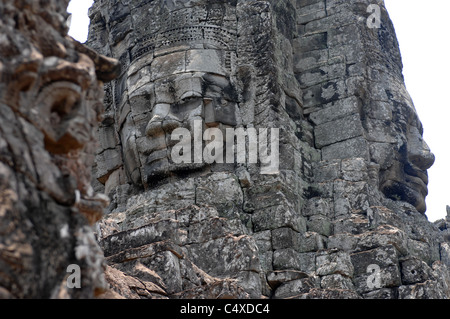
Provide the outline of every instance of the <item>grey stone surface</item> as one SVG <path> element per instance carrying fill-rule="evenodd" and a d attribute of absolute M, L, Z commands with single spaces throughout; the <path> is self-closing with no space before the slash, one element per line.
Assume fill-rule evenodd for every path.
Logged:
<path fill-rule="evenodd" d="M 96 134 L 99 119 L 103 116 L 103 83 L 112 80 L 117 73 L 118 67 L 117 61 L 98 54 L 68 36 L 65 22 L 68 16 L 66 9 L 69 1 L 52 1 L 39 2 L 5 0 L 0 3 L 0 299 L 60 299 L 93 298 L 106 291 L 108 287 L 104 272 L 106 266 L 102 251 L 96 240 L 92 227 L 102 216 L 109 201 L 105 195 L 95 193 L 91 185 L 91 171 L 97 146 Z M 105 138 L 101 143 L 105 148 L 116 142 Z"/>
<path fill-rule="evenodd" d="M 105 251 L 113 273 L 126 279 L 111 283 L 116 293 L 132 297 L 205 298 L 228 297 L 323 298 L 449 298 L 448 279 L 449 275 L 448 220 L 433 225 L 426 219 L 427 169 L 434 163 L 434 157 L 422 137 L 423 129 L 403 81 L 401 57 L 393 26 L 381 1 L 381 28 L 369 28 L 367 24 L 369 1 L 246 1 L 114 1 L 96 0 L 90 11 L 91 24 L 88 45 L 99 52 L 117 59 L 122 63 L 122 75 L 105 89 L 106 118 L 100 127 L 96 187 L 110 196 L 111 203 L 106 216 L 98 225 L 97 237 Z M 194 134 L 193 120 L 202 121 L 202 128 L 218 128 L 223 132 L 228 128 L 280 128 L 280 166 L 270 175 L 261 174 L 262 162 L 228 163 L 175 163 L 171 152 L 175 144 L 170 135 L 175 128 L 185 128 Z M 160 287 L 144 293 L 130 292 L 131 278 Z M 115 151 L 122 156 L 108 156 L 103 155 Z M 247 148 L 256 145 L 246 140 Z"/>

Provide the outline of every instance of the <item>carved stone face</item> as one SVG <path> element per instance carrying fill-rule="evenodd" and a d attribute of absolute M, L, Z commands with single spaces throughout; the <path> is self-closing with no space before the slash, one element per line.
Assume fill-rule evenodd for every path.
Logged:
<path fill-rule="evenodd" d="M 262 81 L 265 65 L 258 59 L 243 61 L 246 51 L 253 49 L 265 40 L 252 41 L 251 35 L 258 34 L 266 25 L 258 25 L 256 31 L 239 29 L 239 42 L 237 14 L 243 14 L 246 3 L 241 1 L 240 12 L 234 0 L 208 4 L 204 1 L 170 1 L 160 0 L 147 3 L 138 8 L 130 9 L 134 21 L 133 36 L 128 40 L 123 38 L 125 32 L 120 28 L 111 31 L 115 56 L 129 60 L 128 71 L 118 83 L 115 92 L 119 97 L 128 94 L 128 102 L 116 101 L 116 124 L 120 139 L 120 150 L 128 180 L 139 186 L 146 186 L 160 179 L 187 172 L 205 168 L 206 163 L 174 163 L 171 155 L 173 146 L 178 142 L 173 140 L 171 134 L 176 128 L 188 128 L 193 140 L 195 136 L 193 121 L 202 121 L 203 130 L 209 126 L 239 125 L 245 116 L 244 87 L 236 75 L 238 68 L 250 66 L 259 75 L 250 81 L 255 92 L 263 85 L 271 86 L 269 78 Z M 370 100 L 375 104 L 362 115 L 359 109 L 351 119 L 357 119 L 358 125 L 363 122 L 364 132 L 358 132 L 364 145 L 364 153 L 355 151 L 354 157 L 363 157 L 380 165 L 379 188 L 387 197 L 408 202 L 415 206 L 419 211 L 424 212 L 427 180 L 426 171 L 433 163 L 434 156 L 423 141 L 421 126 L 405 88 L 398 81 L 401 71 L 400 55 L 395 41 L 386 36 L 381 29 L 379 37 L 389 65 L 388 69 L 374 71 L 369 93 L 363 104 L 365 109 Z M 285 90 L 290 97 L 300 97 L 302 93 L 297 83 L 286 77 Z M 301 119 L 299 108 L 294 102 L 287 110 Z M 284 62 L 285 68 L 294 68 L 288 57 Z M 244 116 L 239 116 L 237 93 L 239 89 L 240 111 Z M 237 49 L 237 43 L 244 47 L 248 45 L 251 49 Z M 114 163 L 105 176 L 119 166 Z M 255 93 L 249 95 L 251 99 L 263 96 Z M 293 53 L 301 56 L 306 47 Z M 306 108 L 309 96 L 308 91 L 304 96 Z M 138 14 L 142 10 L 149 11 L 148 15 Z M 366 14 L 366 6 L 362 6 L 362 16 Z M 150 24 L 147 20 L 149 15 L 154 18 Z M 330 154 L 328 159 L 341 157 Z M 367 156 L 367 143 L 370 149 L 370 156 Z M 251 72 L 247 72 L 244 76 L 251 77 Z M 391 93 L 387 94 L 388 88 L 393 88 Z M 358 96 L 366 95 L 358 91 Z M 243 20 L 246 16 L 242 15 L 239 20 Z M 262 114 L 261 109 L 254 113 Z M 237 58 L 237 52 L 243 53 Z M 125 44 L 132 38 L 132 43 Z M 128 108 L 121 106 L 128 103 Z"/>
<path fill-rule="evenodd" d="M 414 109 L 409 106 L 401 103 L 394 114 L 397 125 L 395 129 L 397 142 L 392 148 L 393 157 L 390 161 L 390 166 L 385 170 L 381 172 L 380 179 L 380 189 L 386 196 L 392 199 L 405 201 L 413 205 L 419 212 L 424 213 L 426 210 L 425 198 L 428 193 L 427 185 L 428 181 L 427 169 L 431 167 L 435 161 L 435 157 L 426 143 L 423 138 L 423 130 L 422 125 Z M 381 163 L 385 165 L 388 163 Z"/>
<path fill-rule="evenodd" d="M 156 22 L 145 28 L 137 27 L 139 40 L 131 52 L 131 64 L 127 76 L 127 81 L 122 85 L 129 95 L 130 114 L 119 127 L 124 166 L 127 176 L 134 184 L 146 186 L 172 175 L 205 168 L 206 163 L 174 163 L 171 157 L 172 147 L 179 142 L 170 137 L 175 128 L 185 128 L 190 131 L 192 141 L 195 137 L 194 130 L 194 121 L 202 123 L 202 134 L 207 127 L 235 126 L 238 121 L 236 117 L 237 107 L 237 94 L 234 85 L 232 66 L 236 53 L 236 25 L 235 4 L 226 2 L 222 3 L 208 4 L 203 1 L 158 1 L 145 7 Z M 127 111 L 119 111 L 121 117 Z"/>
<path fill-rule="evenodd" d="M 66 21 L 68 0 L 52 0 L 30 3 L 5 0 L 0 3 L 0 111 L 2 122 L 0 130 L 0 224 L 8 226 L 1 229 L 0 260 L 2 276 L 0 276 L 0 295 L 7 298 L 90 298 L 107 287 L 103 274 L 103 253 L 96 242 L 90 226 L 101 218 L 108 201 L 107 197 L 95 193 L 91 185 L 91 163 L 95 155 L 97 122 L 103 110 L 103 82 L 111 80 L 118 69 L 118 62 L 102 56 L 67 36 Z M 64 284 L 67 266 L 73 264 L 80 265 L 79 271 L 84 283 L 76 292 Z M 14 251 L 14 257 L 6 252 Z"/>
<path fill-rule="evenodd" d="M 365 122 L 366 134 L 370 147 L 371 160 L 380 165 L 379 186 L 384 195 L 390 199 L 404 201 L 409 203 L 422 213 L 426 211 L 425 198 L 428 193 L 427 186 L 428 182 L 427 169 L 433 165 L 435 158 L 423 138 L 423 129 L 411 99 L 404 86 L 393 81 L 389 76 L 384 76 L 383 87 L 376 92 L 377 101 L 373 101 L 366 109 L 365 116 Z"/>
<path fill-rule="evenodd" d="M 137 150 L 141 163 L 142 183 L 147 184 L 158 179 L 189 170 L 195 170 L 204 167 L 205 163 L 194 163 L 194 159 L 189 163 L 174 163 L 171 157 L 171 149 L 178 141 L 172 139 L 172 132 L 177 128 L 185 128 L 190 131 L 191 146 L 196 136 L 194 130 L 194 121 L 203 123 L 201 133 L 208 127 L 219 127 L 223 125 L 233 126 L 237 124 L 236 118 L 237 96 L 228 74 L 223 69 L 222 52 L 218 50 L 188 50 L 186 60 L 184 51 L 181 55 L 177 52 L 166 55 L 154 61 L 152 65 L 159 67 L 151 75 L 155 80 L 150 83 L 151 89 L 142 91 L 150 102 L 147 109 L 151 110 L 141 126 L 141 135 L 145 138 L 143 142 L 137 144 Z M 128 162 L 125 166 L 129 173 L 135 170 L 138 163 Z M 130 143 L 125 143 L 125 149 L 132 149 L 134 140 L 126 139 Z M 174 65 L 184 65 L 180 73 L 173 70 Z M 197 138 L 203 139 L 203 135 Z"/>
<path fill-rule="evenodd" d="M 92 105 L 101 101 L 90 101 L 86 99 L 86 91 L 93 89 L 89 87 L 92 82 L 92 77 L 93 63 L 86 56 L 80 55 L 81 60 L 76 63 L 72 63 L 62 59 L 47 58 L 44 62 L 44 72 L 43 77 L 46 78 L 43 82 L 35 100 L 39 115 L 35 119 L 39 124 L 45 135 L 46 146 L 53 154 L 63 154 L 71 150 L 80 148 L 87 144 L 91 138 L 91 121 L 95 119 L 95 114 L 91 113 Z M 63 68 L 66 71 L 59 73 Z M 56 75 L 61 73 L 61 77 Z"/>
<path fill-rule="evenodd" d="M 390 31 L 394 28 L 387 14 L 383 11 L 381 17 L 381 27 L 377 29 L 376 35 L 377 40 L 376 44 L 380 45 L 380 59 L 374 57 L 370 71 L 370 106 L 364 106 L 366 111 L 364 117 L 365 133 L 370 146 L 371 160 L 380 165 L 379 187 L 383 194 L 390 199 L 407 202 L 412 205 L 421 213 L 425 213 L 426 209 L 425 198 L 428 193 L 427 185 L 428 181 L 427 171 L 434 163 L 435 157 L 423 138 L 423 128 L 410 96 L 403 81 L 401 56 L 396 36 Z M 360 8 L 366 10 L 365 4 Z"/>
<path fill-rule="evenodd" d="M 15 37 L 6 37 L 1 47 L 2 53 L 0 68 L 5 77 L 0 86 L 5 93 L 1 101 L 15 110 L 38 130 L 40 135 L 35 137 L 44 141 L 43 147 L 59 170 L 50 170 L 56 179 L 61 175 L 67 174 L 76 177 L 75 183 L 61 182 L 61 188 L 65 190 L 59 194 L 48 178 L 45 186 L 61 202 L 73 202 L 76 190 L 87 196 L 92 195 L 90 183 L 90 167 L 96 147 L 95 134 L 98 118 L 103 110 L 103 85 L 98 79 L 105 81 L 101 74 L 116 73 L 118 64 L 111 59 L 100 56 L 88 48 L 59 32 L 62 16 L 48 23 L 42 22 L 36 14 L 37 23 L 43 23 L 42 29 L 50 32 L 46 36 L 40 32 L 20 33 Z M 61 12 L 66 12 L 61 3 Z M 36 143 L 35 148 L 41 147 Z"/>

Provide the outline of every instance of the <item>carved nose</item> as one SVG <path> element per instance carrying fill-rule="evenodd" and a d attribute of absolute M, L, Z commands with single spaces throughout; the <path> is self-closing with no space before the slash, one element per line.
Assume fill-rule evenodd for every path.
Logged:
<path fill-rule="evenodd" d="M 434 164 L 435 160 L 435 156 L 431 151 L 423 150 L 414 150 L 414 151 L 408 154 L 408 160 L 417 167 L 422 170 L 426 170 L 428 169 Z"/>
<path fill-rule="evenodd" d="M 162 119 L 159 115 L 155 115 L 149 122 L 146 127 L 145 131 L 147 136 L 151 137 L 152 136 L 157 136 L 163 133 L 164 133 L 162 126 L 163 117 Z"/>
<path fill-rule="evenodd" d="M 147 125 L 145 131 L 146 135 L 150 137 L 153 136 L 157 136 L 164 133 L 164 131 L 162 125 L 163 121 L 165 120 L 169 113 L 170 109 L 170 105 L 165 103 L 159 103 L 154 106 L 152 113 L 152 117 L 148 124 Z"/>
<path fill-rule="evenodd" d="M 413 130 L 410 135 L 408 141 L 408 161 L 417 167 L 422 170 L 426 170 L 430 168 L 434 164 L 435 160 L 435 155 L 431 151 L 429 147 L 420 134 L 417 130 Z"/>
<path fill-rule="evenodd" d="M 169 114 L 164 118 L 158 115 L 153 116 L 153 117 L 149 122 L 146 127 L 145 131 L 147 136 L 151 137 L 153 136 L 157 136 L 161 134 L 165 134 L 170 133 L 175 129 L 182 126 L 182 124 L 178 118 L 174 117 Z"/>

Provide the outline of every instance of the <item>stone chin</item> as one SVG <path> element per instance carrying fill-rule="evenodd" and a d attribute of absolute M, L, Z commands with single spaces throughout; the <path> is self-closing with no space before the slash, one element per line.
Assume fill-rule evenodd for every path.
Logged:
<path fill-rule="evenodd" d="M 171 177 L 184 177 L 195 173 L 204 169 L 208 164 L 204 163 L 181 163 L 179 164 L 171 163 L 168 158 L 161 158 L 145 164 L 142 170 L 142 181 L 145 186 L 150 188 L 166 181 L 170 180 Z"/>
<path fill-rule="evenodd" d="M 417 210 L 419 212 L 423 214 L 426 212 L 426 206 L 425 197 L 427 196 L 428 192 L 426 184 L 419 177 L 408 176 L 408 178 L 403 182 L 388 180 L 382 185 L 381 190 L 385 196 L 391 199 L 396 200 L 404 201 L 414 206 Z"/>
<path fill-rule="evenodd" d="M 421 140 L 421 143 L 414 143 L 414 138 L 410 137 L 409 141 L 410 147 L 402 146 L 399 152 L 401 160 L 394 160 L 388 169 L 381 173 L 380 178 L 380 189 L 387 198 L 406 202 L 414 206 L 418 212 L 425 214 L 426 210 L 426 204 L 425 199 L 428 194 L 428 176 L 427 171 L 433 164 L 435 159 L 434 155 L 425 144 L 421 137 L 416 137 L 417 141 Z"/>

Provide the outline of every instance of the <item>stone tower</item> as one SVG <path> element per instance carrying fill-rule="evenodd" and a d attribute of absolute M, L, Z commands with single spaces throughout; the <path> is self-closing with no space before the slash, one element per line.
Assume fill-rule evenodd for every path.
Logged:
<path fill-rule="evenodd" d="M 90 11 L 91 22 L 88 45 L 101 54 L 118 59 L 123 67 L 117 79 L 105 85 L 105 114 L 101 120 L 98 136 L 101 146 L 96 155 L 94 189 L 110 196 L 111 203 L 103 220 L 97 224 L 97 236 L 108 263 L 106 277 L 115 292 L 127 298 L 290 298 L 450 298 L 450 247 L 444 233 L 449 221 L 434 225 L 426 218 L 427 170 L 434 162 L 434 156 L 422 138 L 423 129 L 403 81 L 401 56 L 393 27 L 382 1 L 300 0 L 259 1 L 239 0 L 208 1 L 204 0 L 96 0 Z M 243 137 L 241 147 L 228 148 L 227 143 Z M 276 161 L 268 163 L 261 154 L 276 155 Z"/>

